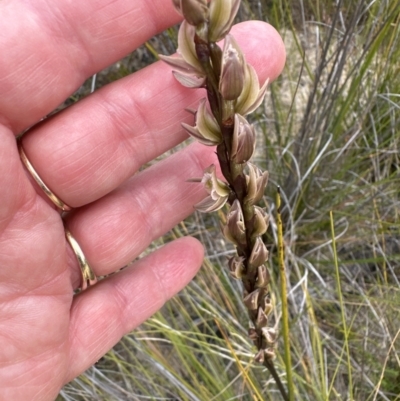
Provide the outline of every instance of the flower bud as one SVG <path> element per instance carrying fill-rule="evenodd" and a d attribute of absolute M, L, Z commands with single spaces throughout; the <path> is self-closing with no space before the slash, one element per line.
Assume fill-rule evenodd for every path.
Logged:
<path fill-rule="evenodd" d="M 220 144 L 222 141 L 222 134 L 219 126 L 215 118 L 212 114 L 208 109 L 206 105 L 206 99 L 204 98 L 200 100 L 199 108 L 196 113 L 196 117 L 195 128 L 185 123 L 180 124 L 188 133 L 190 135 L 196 139 L 201 143 L 208 146 L 214 146 Z"/>
<path fill-rule="evenodd" d="M 230 210 L 227 215 L 227 220 L 226 224 L 223 229 L 223 232 L 226 238 L 238 246 L 244 244 L 246 240 L 246 235 L 245 228 L 244 219 L 240 204 L 237 198 L 233 203 Z"/>
<path fill-rule="evenodd" d="M 254 342 L 256 343 L 258 340 L 259 336 L 256 329 L 252 328 L 249 328 L 248 333 L 249 338 Z"/>
<path fill-rule="evenodd" d="M 252 156 L 254 152 L 256 143 L 255 141 L 256 137 L 255 132 L 253 125 L 250 125 L 244 117 L 238 114 L 235 114 L 234 124 L 234 128 L 232 140 L 231 154 L 231 158 L 238 164 L 242 164 L 247 162 Z"/>
<path fill-rule="evenodd" d="M 260 289 L 256 289 L 256 290 L 251 292 L 251 293 L 244 297 L 243 302 L 248 309 L 252 311 L 255 310 L 257 310 L 258 306 L 258 301 L 260 293 Z"/>
<path fill-rule="evenodd" d="M 208 9 L 206 0 L 172 0 L 174 5 L 176 9 L 180 14 L 184 16 L 185 20 L 190 24 L 194 26 L 200 25 L 208 20 Z"/>
<path fill-rule="evenodd" d="M 248 204 L 253 205 L 260 201 L 264 194 L 265 189 L 268 181 L 268 171 L 263 172 L 257 167 L 250 163 L 247 164 L 249 171 L 249 175 L 246 176 L 247 184 L 247 194 L 244 201 Z"/>
<path fill-rule="evenodd" d="M 263 363 L 265 358 L 264 351 L 265 350 L 259 350 L 255 356 L 254 358 L 255 362 L 259 363 Z"/>
<path fill-rule="evenodd" d="M 267 230 L 269 221 L 269 217 L 266 213 L 265 210 L 260 207 L 256 206 L 254 206 L 254 211 L 253 230 L 250 237 L 255 238 L 264 234 Z"/>
<path fill-rule="evenodd" d="M 210 13 L 209 36 L 209 42 L 216 42 L 224 38 L 229 32 L 231 28 L 239 7 L 240 5 L 240 0 L 212 0 L 210 4 Z"/>
<path fill-rule="evenodd" d="M 276 355 L 275 356 L 275 351 L 272 347 L 263 350 L 264 354 L 265 361 L 266 360 L 271 360 L 275 359 Z"/>
<path fill-rule="evenodd" d="M 268 323 L 268 319 L 267 315 L 260 306 L 258 309 L 258 310 L 256 322 L 256 325 L 258 329 L 265 327 Z"/>
<path fill-rule="evenodd" d="M 265 263 L 268 257 L 268 251 L 261 238 L 262 237 L 257 237 L 250 256 L 249 261 L 250 264 L 255 267 L 261 266 L 264 262 Z"/>
<path fill-rule="evenodd" d="M 243 257 L 236 256 L 231 258 L 230 259 L 228 263 L 229 269 L 231 274 L 234 278 L 239 279 L 243 277 L 245 271 L 245 267 L 243 263 L 244 259 Z"/>
<path fill-rule="evenodd" d="M 260 265 L 259 267 L 258 265 L 258 274 L 255 286 L 258 288 L 267 288 L 268 284 L 269 284 L 270 280 L 269 272 L 268 271 L 264 265 Z M 267 258 L 268 256 L 268 251 L 267 253 Z"/>
<path fill-rule="evenodd" d="M 243 90 L 244 76 L 244 59 L 241 50 L 232 35 L 226 35 L 222 56 L 221 75 L 220 77 L 219 90 L 222 96 L 226 100 L 234 100 L 238 98 Z"/>
<path fill-rule="evenodd" d="M 263 298 L 261 302 L 261 306 L 267 316 L 271 313 L 273 309 L 273 305 L 270 297 L 269 294 L 266 294 Z"/>
<path fill-rule="evenodd" d="M 254 111 L 261 103 L 264 99 L 268 83 L 268 79 L 261 88 L 259 82 L 257 74 L 254 68 L 249 64 L 245 62 L 244 73 L 244 79 L 243 90 L 239 97 L 235 103 L 235 111 L 240 114 L 244 116 Z"/>
<path fill-rule="evenodd" d="M 268 345 L 273 345 L 276 341 L 277 337 L 277 333 L 275 329 L 270 327 L 265 327 L 261 329 L 262 331 L 262 333 Z"/>
<path fill-rule="evenodd" d="M 205 212 L 216 211 L 224 206 L 228 198 L 230 193 L 230 189 L 228 185 L 222 181 L 217 178 L 216 173 L 215 165 L 211 165 L 205 170 L 204 175 L 201 181 L 204 186 L 206 190 L 210 195 L 202 201 L 195 205 L 196 209 L 201 212 Z"/>

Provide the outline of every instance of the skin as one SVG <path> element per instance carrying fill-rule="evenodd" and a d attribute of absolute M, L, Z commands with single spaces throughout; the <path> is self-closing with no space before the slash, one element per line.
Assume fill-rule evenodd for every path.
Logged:
<path fill-rule="evenodd" d="M 91 366 L 127 333 L 149 317 L 193 278 L 202 262 L 204 248 L 193 238 L 179 239 L 159 249 L 122 272 L 104 280 L 74 298 L 72 291 L 80 286 L 80 273 L 76 258 L 65 239 L 63 225 L 67 226 L 82 248 L 96 275 L 105 275 L 113 272 L 138 256 L 153 241 L 193 212 L 193 206 L 207 195 L 200 185 L 185 182 L 188 178 L 201 177 L 204 169 L 216 161 L 212 148 L 194 144 L 138 174 L 139 167 L 187 139 L 180 122 L 193 123 L 192 117 L 182 109 L 196 106 L 204 91 L 191 91 L 180 86 L 172 76 L 170 67 L 159 62 L 102 89 L 42 123 L 36 124 L 60 104 L 90 76 L 115 62 L 158 33 L 180 21 L 169 0 L 87 0 L 83 2 L 62 0 L 2 0 L 0 4 L 2 26 L 0 38 L 0 205 L 0 400 L 54 400 L 62 386 Z M 261 81 L 276 78 L 283 68 L 285 57 L 282 41 L 274 29 L 263 22 L 251 22 L 239 25 L 232 31 L 250 63 L 256 68 Z M 18 155 L 15 136 L 34 125 L 23 140 L 25 152 L 44 182 L 65 202 L 75 208 L 64 220 L 36 185 L 23 166 Z"/>

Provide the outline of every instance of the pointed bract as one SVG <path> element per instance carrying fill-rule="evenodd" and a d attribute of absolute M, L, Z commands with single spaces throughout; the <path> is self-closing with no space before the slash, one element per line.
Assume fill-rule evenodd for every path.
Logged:
<path fill-rule="evenodd" d="M 173 56 L 171 56 L 159 55 L 160 59 L 165 62 L 171 66 L 176 70 L 186 74 L 193 74 L 198 76 L 202 76 L 202 73 L 198 71 L 195 67 L 186 62 L 181 55 L 177 54 L 179 55 Z"/>
<path fill-rule="evenodd" d="M 219 144 L 219 140 L 209 139 L 202 136 L 197 128 L 191 126 L 185 123 L 181 123 L 181 125 L 186 131 L 186 132 L 200 143 L 207 146 L 215 146 Z"/>
<path fill-rule="evenodd" d="M 199 88 L 204 87 L 204 86 L 206 79 L 204 76 L 200 76 L 200 77 L 193 74 L 183 74 L 179 72 L 175 71 L 171 72 L 181 85 L 182 85 L 189 88 Z"/>
<path fill-rule="evenodd" d="M 227 198 L 223 198 L 223 197 L 217 199 L 213 199 L 210 195 L 203 200 L 195 205 L 196 210 L 200 212 L 206 213 L 216 211 L 222 208 L 225 204 L 227 200 Z"/>

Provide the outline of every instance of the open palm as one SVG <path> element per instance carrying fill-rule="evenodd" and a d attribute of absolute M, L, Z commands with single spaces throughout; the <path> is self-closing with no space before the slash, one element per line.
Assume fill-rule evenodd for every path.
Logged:
<path fill-rule="evenodd" d="M 174 81 L 169 67 L 158 62 L 135 74 L 103 88 L 85 99 L 38 124 L 40 120 L 58 106 L 91 75 L 116 61 L 156 34 L 180 21 L 169 0 L 88 0 L 83 2 L 62 0 L 5 0 L 0 3 L 1 26 L 0 49 L 0 191 L 0 400 L 53 400 L 62 386 L 94 363 L 124 335 L 149 317 L 192 278 L 201 264 L 203 253 L 202 246 L 192 238 L 178 240 L 141 259 L 129 268 L 102 281 L 74 298 L 72 291 L 80 286 L 80 271 L 74 254 L 65 239 L 64 226 L 68 227 L 82 248 L 97 276 L 114 272 L 138 256 L 149 244 L 191 213 L 194 205 L 205 196 L 201 186 L 185 182 L 188 178 L 201 176 L 203 169 L 215 161 L 212 149 L 198 145 L 192 145 L 138 174 L 139 167 L 172 148 L 186 138 L 179 122 L 192 122 L 184 107 L 195 107 L 203 92 L 186 90 Z M 270 26 L 260 22 L 239 25 L 234 32 L 248 59 L 256 68 L 262 81 L 276 78 L 284 65 L 284 51 L 280 38 Z M 22 139 L 26 154 L 42 179 L 63 201 L 74 208 L 64 219 L 43 194 L 21 163 L 15 137 L 28 128 L 32 127 Z"/>

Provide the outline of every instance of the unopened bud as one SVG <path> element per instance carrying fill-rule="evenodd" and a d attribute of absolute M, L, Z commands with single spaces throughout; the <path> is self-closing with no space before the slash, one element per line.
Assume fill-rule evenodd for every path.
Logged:
<path fill-rule="evenodd" d="M 246 235 L 245 228 L 244 219 L 241 207 L 239 201 L 236 199 L 233 203 L 230 210 L 227 215 L 227 222 L 223 229 L 223 232 L 226 238 L 232 242 L 236 245 L 240 245 L 246 242 Z"/>
<path fill-rule="evenodd" d="M 258 301 L 260 293 L 260 289 L 257 289 L 246 296 L 244 297 L 243 302 L 248 309 L 251 310 L 257 310 L 258 306 Z"/>
<path fill-rule="evenodd" d="M 258 310 L 256 322 L 256 326 L 259 328 L 261 328 L 266 327 L 266 326 L 268 323 L 268 319 L 267 314 L 263 311 L 261 307 L 259 307 Z"/>
<path fill-rule="evenodd" d="M 270 327 L 265 327 L 261 329 L 264 337 L 268 345 L 273 345 L 276 341 L 277 337 L 277 333 L 275 329 Z"/>
<path fill-rule="evenodd" d="M 270 277 L 269 273 L 267 269 L 264 265 L 260 265 L 259 267 L 258 265 L 258 273 L 256 283 L 256 287 L 259 288 L 266 288 L 268 285 L 270 281 Z M 267 252 L 267 258 L 268 256 L 268 250 Z"/>
<path fill-rule="evenodd" d="M 185 123 L 180 124 L 187 132 L 190 135 L 201 143 L 208 146 L 214 146 L 220 144 L 222 141 L 222 137 L 221 130 L 215 118 L 209 110 L 206 105 L 206 99 L 204 98 L 200 100 L 199 108 L 196 113 L 196 122 L 195 128 Z"/>
<path fill-rule="evenodd" d="M 208 9 L 206 0 L 172 0 L 175 7 L 180 14 L 184 16 L 185 20 L 190 24 L 196 26 L 202 24 L 208 20 Z"/>
<path fill-rule="evenodd" d="M 252 205 L 256 204 L 263 196 L 268 180 L 268 171 L 263 172 L 256 166 L 250 163 L 247 164 L 249 171 L 249 175 L 246 177 L 247 181 L 247 194 L 245 198 L 245 202 Z"/>
<path fill-rule="evenodd" d="M 235 256 L 230 259 L 228 263 L 229 269 L 230 271 L 232 276 L 237 279 L 242 278 L 245 271 L 245 268 L 243 263 L 244 259 L 243 257 Z"/>
<path fill-rule="evenodd" d="M 264 356 L 265 360 L 271 360 L 275 359 L 276 355 L 275 354 L 275 350 L 272 348 L 266 348 L 268 349 L 264 349 Z"/>
<path fill-rule="evenodd" d="M 252 266 L 256 267 L 260 266 L 264 263 L 265 263 L 268 257 L 268 251 L 266 247 L 261 238 L 262 237 L 257 237 L 252 250 L 249 260 L 249 262 Z"/>
<path fill-rule="evenodd" d="M 269 218 L 270 217 L 266 214 L 265 210 L 257 206 L 254 206 L 254 221 L 253 225 L 252 238 L 254 238 L 260 236 L 266 232 L 268 228 Z"/>
<path fill-rule="evenodd" d="M 198 211 L 203 212 L 209 212 L 218 210 L 224 206 L 228 199 L 229 194 L 230 190 L 229 186 L 225 183 L 217 178 L 215 165 L 211 165 L 204 171 L 204 175 L 201 182 L 206 190 L 210 195 L 197 204 L 195 206 Z"/>
<path fill-rule="evenodd" d="M 254 126 L 248 123 L 246 119 L 242 116 L 238 114 L 235 114 L 234 124 L 234 128 L 232 140 L 231 155 L 232 159 L 238 164 L 242 164 L 247 162 L 252 156 L 254 152 L 255 148 L 255 143 L 256 137 L 255 133 Z"/>
<path fill-rule="evenodd" d="M 264 312 L 267 316 L 271 313 L 273 309 L 273 305 L 269 295 L 268 294 L 264 296 L 261 302 L 261 306 L 264 311 Z"/>
<path fill-rule="evenodd" d="M 258 340 L 259 336 L 256 329 L 252 328 L 249 328 L 248 333 L 249 338 L 254 342 L 256 342 Z"/>
<path fill-rule="evenodd" d="M 243 55 L 239 46 L 232 35 L 226 35 L 222 56 L 221 76 L 220 79 L 219 90 L 222 96 L 226 100 L 234 100 L 238 98 L 243 90 L 244 76 L 244 62 Z"/>
<path fill-rule="evenodd" d="M 259 350 L 255 356 L 254 358 L 255 362 L 259 363 L 263 363 L 265 358 L 264 351 L 265 350 Z"/>

